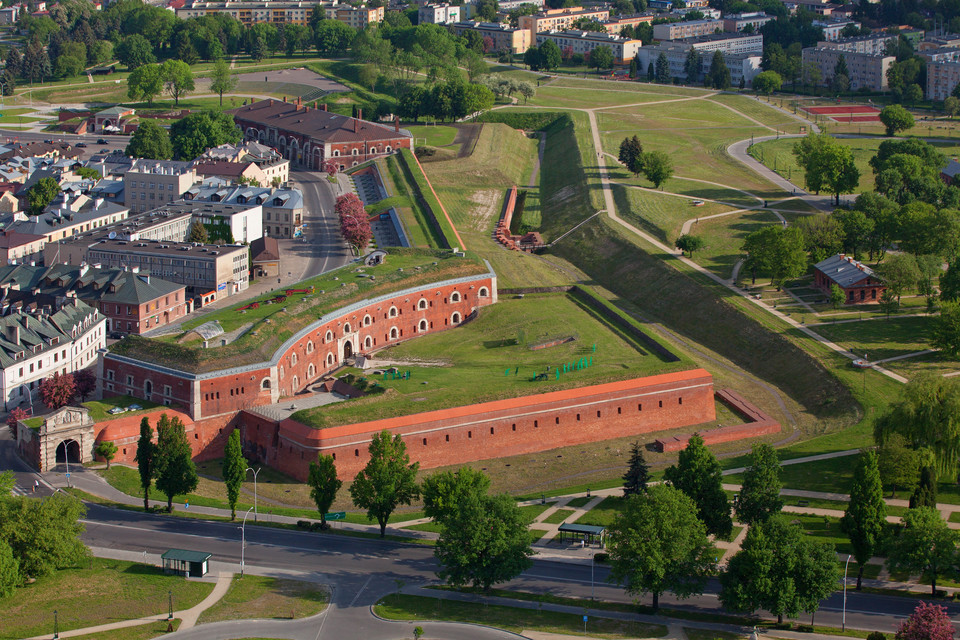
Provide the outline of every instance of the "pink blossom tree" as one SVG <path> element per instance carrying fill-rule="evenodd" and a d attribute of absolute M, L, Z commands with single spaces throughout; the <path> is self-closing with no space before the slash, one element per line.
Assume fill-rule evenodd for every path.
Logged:
<path fill-rule="evenodd" d="M 40 384 L 38 390 L 40 398 L 44 405 L 51 409 L 58 409 L 70 403 L 76 394 L 74 378 L 71 374 L 66 374 L 62 375 L 58 372 L 51 377 L 44 379 Z"/>
<path fill-rule="evenodd" d="M 334 177 L 337 172 L 338 168 L 337 164 L 333 160 L 328 160 L 324 165 L 324 169 L 330 177 Z"/>
<path fill-rule="evenodd" d="M 896 640 L 953 640 L 954 634 L 954 629 L 945 607 L 931 603 L 921 602 L 907 620 L 901 623 L 895 635 Z"/>
<path fill-rule="evenodd" d="M 356 250 L 359 255 L 372 239 L 372 230 L 368 216 L 360 199 L 354 193 L 348 193 L 337 198 L 335 208 L 338 218 L 342 235 Z"/>
<path fill-rule="evenodd" d="M 17 423 L 21 420 L 23 420 L 29 417 L 28 412 L 21 407 L 18 406 L 8 413 L 7 424 L 15 440 L 18 433 L 16 433 L 17 427 Z"/>

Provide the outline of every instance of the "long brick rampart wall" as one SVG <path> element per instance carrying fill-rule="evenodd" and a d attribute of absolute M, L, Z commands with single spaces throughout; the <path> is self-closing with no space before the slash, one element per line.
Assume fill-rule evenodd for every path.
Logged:
<path fill-rule="evenodd" d="M 715 419 L 712 376 L 702 368 L 686 371 L 610 383 L 323 429 L 314 429 L 290 419 L 278 423 L 251 412 L 242 412 L 239 421 L 245 450 L 264 462 L 300 479 L 305 479 L 309 463 L 315 460 L 318 452 L 335 456 L 340 478 L 350 478 L 367 463 L 367 448 L 373 435 L 385 429 L 402 436 L 412 459 L 427 468 L 537 452 L 556 448 L 701 424 Z"/>

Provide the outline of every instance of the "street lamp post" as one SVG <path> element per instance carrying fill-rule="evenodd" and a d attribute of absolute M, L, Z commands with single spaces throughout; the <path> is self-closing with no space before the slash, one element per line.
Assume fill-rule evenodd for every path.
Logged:
<path fill-rule="evenodd" d="M 251 507 L 246 511 L 241 527 L 241 553 L 240 574 L 241 578 L 244 574 L 244 566 L 245 562 L 244 558 L 245 542 L 245 525 L 246 519 L 253 507 Z"/>
<path fill-rule="evenodd" d="M 848 554 L 848 557 L 845 563 L 844 575 L 843 594 L 843 602 L 842 625 L 842 630 L 846 631 L 845 630 L 845 622 L 846 604 L 847 570 L 850 560 L 852 556 Z"/>
<path fill-rule="evenodd" d="M 594 585 L 594 573 L 595 559 L 595 555 L 591 555 L 591 600 L 595 600 Z"/>
<path fill-rule="evenodd" d="M 261 468 L 255 470 L 251 467 L 247 467 L 245 471 L 251 471 L 254 473 L 255 495 L 255 502 L 254 509 L 255 523 L 258 519 L 257 500 L 257 476 Z"/>
<path fill-rule="evenodd" d="M 173 613 L 172 594 L 172 590 L 168 590 L 168 620 L 173 620 Z"/>
<path fill-rule="evenodd" d="M 59 636 L 58 617 L 58 611 L 54 609 L 54 615 L 55 619 L 53 639 L 58 640 Z"/>

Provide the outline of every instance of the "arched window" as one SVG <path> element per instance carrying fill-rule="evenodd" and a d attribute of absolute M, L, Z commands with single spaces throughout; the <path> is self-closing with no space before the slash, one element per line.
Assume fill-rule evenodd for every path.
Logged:
<path fill-rule="evenodd" d="M 345 323 L 343 329 L 344 335 L 351 333 L 351 327 L 350 323 Z"/>
<path fill-rule="evenodd" d="M 364 340 L 364 349 L 368 349 L 372 347 L 372 338 L 368 335 Z"/>
<path fill-rule="evenodd" d="M 333 340 L 333 333 L 329 330 L 328 330 L 325 335 L 325 340 L 324 338 L 325 343 L 327 343 Z"/>
<path fill-rule="evenodd" d="M 269 378 L 265 378 L 261 381 L 261 385 L 260 385 L 262 390 L 267 390 L 271 389 L 271 382 Z"/>
<path fill-rule="evenodd" d="M 308 374 L 308 378 L 312 379 L 315 375 L 316 372 L 314 364 L 311 363 L 308 367 L 307 374 Z"/>
<path fill-rule="evenodd" d="M 351 165 L 352 166 L 358 166 L 359 164 L 359 162 L 357 161 L 353 161 Z"/>
<path fill-rule="evenodd" d="M 418 303 L 418 307 L 417 305 L 418 310 L 423 310 L 428 308 L 428 304 L 426 299 L 421 298 Z"/>
<path fill-rule="evenodd" d="M 284 367 L 281 365 L 279 368 L 279 377 L 282 381 L 284 378 Z"/>
<path fill-rule="evenodd" d="M 353 156 L 355 156 L 359 155 L 359 151 L 357 148 L 353 148 L 351 152 Z"/>
<path fill-rule="evenodd" d="M 488 295 L 488 289 L 485 287 L 481 287 L 478 292 L 480 297 L 487 297 Z"/>
<path fill-rule="evenodd" d="M 306 352 L 309 354 L 313 352 L 314 350 L 314 344 L 312 340 L 307 342 L 306 348 Z"/>
<path fill-rule="evenodd" d="M 364 327 L 368 326 L 372 323 L 372 319 L 370 315 L 368 314 L 364 316 L 363 321 L 362 323 Z"/>
<path fill-rule="evenodd" d="M 340 155 L 340 151 L 336 149 L 333 152 L 333 156 L 335 157 L 339 157 Z"/>
<path fill-rule="evenodd" d="M 388 312 L 388 317 L 392 318 L 397 316 L 398 312 L 397 307 L 395 306 L 391 306 Z"/>
<path fill-rule="evenodd" d="M 293 390 L 296 391 L 299 387 L 299 380 L 297 375 L 293 376 Z"/>
<path fill-rule="evenodd" d="M 378 153 L 378 148 L 375 146 L 369 150 L 369 153 L 376 154 Z"/>
<path fill-rule="evenodd" d="M 152 393 L 152 383 L 149 379 L 144 382 L 144 394 L 145 398 L 149 399 Z"/>
<path fill-rule="evenodd" d="M 421 320 L 418 325 L 418 331 L 423 332 L 427 330 L 428 328 L 428 324 L 426 320 Z"/>
<path fill-rule="evenodd" d="M 456 291 L 451 294 L 450 299 L 451 302 L 459 302 L 461 298 L 460 294 Z"/>
<path fill-rule="evenodd" d="M 385 148 L 385 153 L 390 153 L 392 149 L 391 150 L 391 146 L 387 145 Z"/>
<path fill-rule="evenodd" d="M 459 324 L 461 321 L 461 317 L 459 312 L 456 312 L 452 314 L 451 319 L 452 324 Z"/>
<path fill-rule="evenodd" d="M 291 354 L 291 366 L 296 366 L 298 362 L 298 357 L 296 353 Z"/>
<path fill-rule="evenodd" d="M 396 327 L 390 329 L 390 331 L 389 336 L 391 340 L 394 340 L 398 338 L 398 331 Z"/>
<path fill-rule="evenodd" d="M 332 353 L 328 353 L 326 359 L 326 364 L 328 367 L 333 365 L 334 363 L 334 357 Z"/>

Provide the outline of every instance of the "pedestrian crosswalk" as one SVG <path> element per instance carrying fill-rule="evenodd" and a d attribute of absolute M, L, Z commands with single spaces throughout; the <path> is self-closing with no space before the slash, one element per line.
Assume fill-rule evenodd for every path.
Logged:
<path fill-rule="evenodd" d="M 12 490 L 12 491 L 14 495 L 25 496 L 27 495 L 27 491 L 19 486 L 15 485 Z"/>

